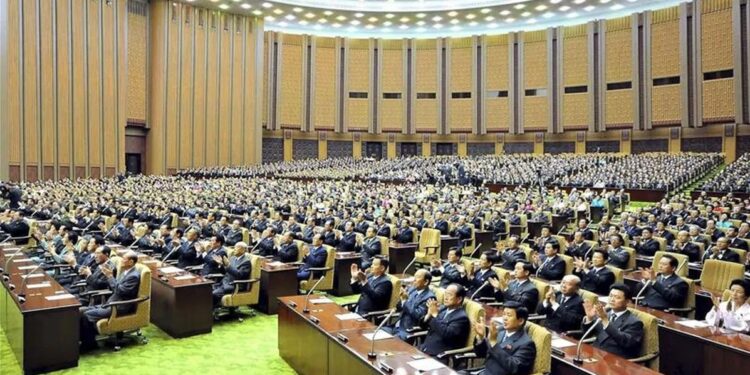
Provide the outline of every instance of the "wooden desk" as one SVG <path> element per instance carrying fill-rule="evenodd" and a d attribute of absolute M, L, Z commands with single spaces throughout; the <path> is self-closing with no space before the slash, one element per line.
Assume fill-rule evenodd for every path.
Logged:
<path fill-rule="evenodd" d="M 541 221 L 534 221 L 530 220 L 526 222 L 528 223 L 527 224 L 529 236 L 532 239 L 540 236 L 542 228 L 545 224 L 545 222 Z M 552 233 L 556 233 L 558 232 L 554 232 Z"/>
<path fill-rule="evenodd" d="M 79 309 L 81 305 L 77 298 L 68 294 L 55 280 L 40 269 L 34 272 L 35 276 L 26 278 L 27 282 L 25 289 L 26 301 L 22 304 L 15 293 L 22 292 L 24 276 L 32 270 L 25 267 L 37 265 L 24 255 L 19 255 L 10 261 L 7 271 L 9 278 L 8 282 L 3 282 L 0 291 L 0 323 L 14 355 L 25 373 L 39 373 L 78 366 L 79 350 Z M 0 263 L 4 268 L 7 257 L 21 249 L 6 246 L 0 253 Z M 33 287 L 43 283 L 49 283 L 46 287 Z M 10 291 L 9 284 L 15 285 L 16 290 Z M 58 296 L 71 296 L 63 299 L 54 299 Z"/>
<path fill-rule="evenodd" d="M 151 268 L 152 281 L 150 321 L 172 337 L 181 338 L 212 332 L 213 318 L 212 281 L 196 275 L 192 275 L 184 271 L 168 274 L 163 273 L 158 266 L 161 262 L 145 254 L 139 253 L 139 262 Z M 121 256 L 128 250 L 121 246 L 113 244 L 111 248 Z"/>
<path fill-rule="evenodd" d="M 715 327 L 697 328 L 689 327 L 676 322 L 688 320 L 659 310 L 641 307 L 636 307 L 640 310 L 648 313 L 659 319 L 659 335 L 660 371 L 667 374 L 746 374 L 750 366 L 750 336 Z"/>
<path fill-rule="evenodd" d="M 448 251 L 453 247 L 457 247 L 459 242 L 458 237 L 444 236 L 441 235 L 440 240 L 440 259 L 447 259 Z"/>
<path fill-rule="evenodd" d="M 417 243 L 411 243 L 403 244 L 395 242 L 391 242 L 389 245 L 389 268 L 388 273 L 394 274 L 395 273 L 403 273 L 405 269 L 413 259 L 418 245 Z"/>
<path fill-rule="evenodd" d="M 656 372 L 644 366 L 631 362 L 624 358 L 600 349 L 588 344 L 582 344 L 581 357 L 585 359 L 593 359 L 593 362 L 585 361 L 582 365 L 578 365 L 573 362 L 573 359 L 576 355 L 577 346 L 572 346 L 560 349 L 566 354 L 563 357 L 552 354 L 552 374 L 594 374 L 598 375 L 605 374 L 609 374 L 613 375 L 620 374 L 636 375 L 641 374 L 657 374 Z M 501 308 L 485 305 L 485 321 L 488 326 L 491 322 L 493 317 L 501 317 L 503 309 Z M 558 336 L 563 339 L 570 342 L 578 344 L 578 341 L 566 336 Z M 556 334 L 553 331 L 553 338 Z"/>
<path fill-rule="evenodd" d="M 299 294 L 299 285 L 296 274 L 299 267 L 295 265 L 287 264 L 281 264 L 277 266 L 266 263 L 261 268 L 260 293 L 258 309 L 265 314 L 276 314 L 278 307 L 278 297 L 287 296 L 293 296 Z"/>
<path fill-rule="evenodd" d="M 394 370 L 394 374 L 417 373 L 407 363 L 414 360 L 412 356 L 428 356 L 412 346 L 395 338 L 376 341 L 375 350 L 378 355 L 375 359 L 368 359 L 367 354 L 371 348 L 371 342 L 361 335 L 375 331 L 376 326 L 365 320 L 339 320 L 335 315 L 349 312 L 337 304 L 309 305 L 310 313 L 302 313 L 305 296 L 280 297 L 278 333 L 278 345 L 280 356 L 298 373 L 303 375 L 342 374 L 386 374 L 380 367 L 382 363 Z M 430 374 L 456 374 L 448 368 L 443 368 Z M 339 334 L 349 340 L 345 343 L 338 339 Z M 312 317 L 318 319 L 318 323 L 311 321 Z"/>
<path fill-rule="evenodd" d="M 351 265 L 354 264 L 360 265 L 362 256 L 358 253 L 345 253 L 337 252 L 335 257 L 334 266 L 334 277 L 332 295 L 339 296 L 347 296 L 353 294 L 350 283 L 351 275 Z"/>
<path fill-rule="evenodd" d="M 213 321 L 212 282 L 201 277 L 194 276 L 190 279 L 182 279 L 192 275 L 164 274 L 160 271 L 152 271 L 152 296 L 150 321 L 174 338 L 182 338 L 211 332 Z"/>

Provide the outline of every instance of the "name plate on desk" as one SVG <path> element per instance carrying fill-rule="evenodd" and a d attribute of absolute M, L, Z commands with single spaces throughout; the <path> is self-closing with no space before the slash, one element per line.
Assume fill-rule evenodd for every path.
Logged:
<path fill-rule="evenodd" d="M 165 267 L 159 268 L 159 271 L 165 274 L 168 274 L 180 272 L 183 271 L 179 268 L 170 266 L 169 267 Z"/>
<path fill-rule="evenodd" d="M 42 273 L 33 273 L 35 274 L 22 275 L 22 278 L 26 279 L 30 278 L 34 278 L 43 277 L 46 275 Z"/>
<path fill-rule="evenodd" d="M 323 304 L 334 303 L 334 301 L 328 298 L 322 297 L 323 298 L 311 299 L 309 301 L 310 303 L 317 304 Z"/>
<path fill-rule="evenodd" d="M 25 258 L 27 259 L 13 259 L 13 262 L 16 263 L 20 263 L 33 262 L 33 260 L 31 259 Z"/>
<path fill-rule="evenodd" d="M 29 270 L 33 269 L 37 267 L 36 265 L 31 265 L 27 266 L 22 266 L 18 267 L 18 270 Z"/>
<path fill-rule="evenodd" d="M 692 328 L 706 328 L 711 326 L 711 325 L 704 321 L 694 320 L 681 320 L 679 321 L 675 321 L 675 323 Z"/>
<path fill-rule="evenodd" d="M 375 334 L 371 333 L 362 334 L 367 339 L 371 341 L 388 339 L 393 337 L 392 335 L 384 331 L 379 331 Z"/>
<path fill-rule="evenodd" d="M 45 297 L 46 300 L 51 301 L 61 300 L 66 299 L 75 298 L 75 296 L 71 294 L 65 293 L 66 294 L 62 294 L 51 296 L 49 296 Z"/>
<path fill-rule="evenodd" d="M 42 288 L 51 287 L 51 284 L 48 282 L 42 282 L 44 283 L 32 284 L 27 284 L 26 288 L 27 287 L 29 289 L 35 289 Z"/>
<path fill-rule="evenodd" d="M 189 275 L 183 275 L 174 277 L 174 280 L 187 280 L 195 278 L 195 276 L 191 275 L 187 274 Z"/>
<path fill-rule="evenodd" d="M 346 313 L 344 314 L 337 314 L 335 315 L 338 320 L 358 320 L 363 318 L 358 314 L 354 313 Z"/>
<path fill-rule="evenodd" d="M 557 337 L 556 337 L 551 340 L 551 344 L 553 348 L 557 348 L 560 349 L 577 345 L 576 343 Z"/>
<path fill-rule="evenodd" d="M 446 367 L 445 365 L 438 361 L 432 358 L 427 358 L 408 362 L 408 365 L 419 371 L 424 372 L 432 371 L 440 369 Z"/>

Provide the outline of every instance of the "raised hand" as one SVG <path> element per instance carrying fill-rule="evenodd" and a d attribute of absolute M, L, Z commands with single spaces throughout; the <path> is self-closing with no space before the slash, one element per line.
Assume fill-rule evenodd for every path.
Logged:
<path fill-rule="evenodd" d="M 486 328 L 483 322 L 479 321 L 474 324 L 474 328 L 476 335 L 479 340 L 482 340 L 486 335 Z M 492 323 L 491 326 L 493 326 Z"/>
<path fill-rule="evenodd" d="M 583 303 L 583 305 L 586 317 L 588 321 L 592 321 L 595 319 L 596 313 L 596 309 L 593 303 L 589 299 L 585 299 Z"/>

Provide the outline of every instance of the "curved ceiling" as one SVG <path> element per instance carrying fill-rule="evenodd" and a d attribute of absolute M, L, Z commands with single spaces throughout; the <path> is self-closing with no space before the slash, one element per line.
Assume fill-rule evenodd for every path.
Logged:
<path fill-rule="evenodd" d="M 265 30 L 332 36 L 395 38 L 430 38 L 442 36 L 464 36 L 480 34 L 495 34 L 513 31 L 542 29 L 547 27 L 580 24 L 595 19 L 612 18 L 646 10 L 657 9 L 675 5 L 686 0 L 459 0 L 329 0 L 325 2 L 318 0 L 181 0 L 189 4 L 232 13 L 251 15 L 265 18 Z"/>

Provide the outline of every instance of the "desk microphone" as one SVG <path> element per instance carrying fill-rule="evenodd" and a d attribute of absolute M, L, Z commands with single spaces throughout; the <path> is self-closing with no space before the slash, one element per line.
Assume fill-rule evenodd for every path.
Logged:
<path fill-rule="evenodd" d="M 324 274 L 313 286 L 308 292 L 306 295 L 305 300 L 305 304 L 303 309 L 303 313 L 309 313 L 310 311 L 308 308 L 309 297 L 310 295 L 316 288 L 325 278 Z"/>
<path fill-rule="evenodd" d="M 488 285 L 489 285 L 489 279 L 488 279 L 473 293 L 470 299 L 470 300 L 474 300 L 474 297 L 484 288 Z"/>
<path fill-rule="evenodd" d="M 172 254 L 180 248 L 180 246 L 175 246 L 166 256 L 162 257 L 162 268 L 163 266 L 163 265 L 169 258 Z"/>
<path fill-rule="evenodd" d="M 584 341 L 588 336 L 600 322 L 601 321 L 598 317 L 592 325 L 584 334 L 581 338 L 577 346 L 576 355 L 573 359 L 574 363 L 579 366 L 583 364 L 583 360 L 580 355 L 581 355 L 581 351 L 582 345 Z"/>
<path fill-rule="evenodd" d="M 6 275 L 2 278 L 6 281 L 10 280 L 9 279 L 9 273 L 10 273 L 9 269 L 9 265 L 12 259 L 19 255 L 19 254 L 23 254 L 22 250 L 18 249 L 16 252 L 9 256 L 5 263 L 4 268 L 0 269 L 0 273 L 5 273 Z"/>
<path fill-rule="evenodd" d="M 376 329 L 373 333 L 372 340 L 371 350 L 367 355 L 369 359 L 374 359 L 377 357 L 377 353 L 374 350 L 376 340 L 376 336 L 377 334 L 396 311 L 394 307 Z"/>
<path fill-rule="evenodd" d="M 23 279 L 20 291 L 17 294 L 18 300 L 20 304 L 23 304 L 26 300 L 25 290 L 28 282 L 28 276 L 32 274 L 38 270 L 40 268 L 41 268 L 44 263 L 40 262 L 36 267 L 22 277 Z"/>
<path fill-rule="evenodd" d="M 479 243 L 471 253 L 469 256 L 469 258 L 473 258 L 473 257 L 476 252 L 482 245 L 482 243 Z"/>
<path fill-rule="evenodd" d="M 112 228 L 107 232 L 103 238 L 104 239 L 106 240 L 109 235 L 116 229 L 116 225 L 112 225 Z"/>
<path fill-rule="evenodd" d="M 402 272 L 404 274 L 406 274 L 406 272 L 410 266 L 411 267 L 414 264 L 417 259 L 417 257 L 415 256 L 410 263 L 406 266 Z"/>

